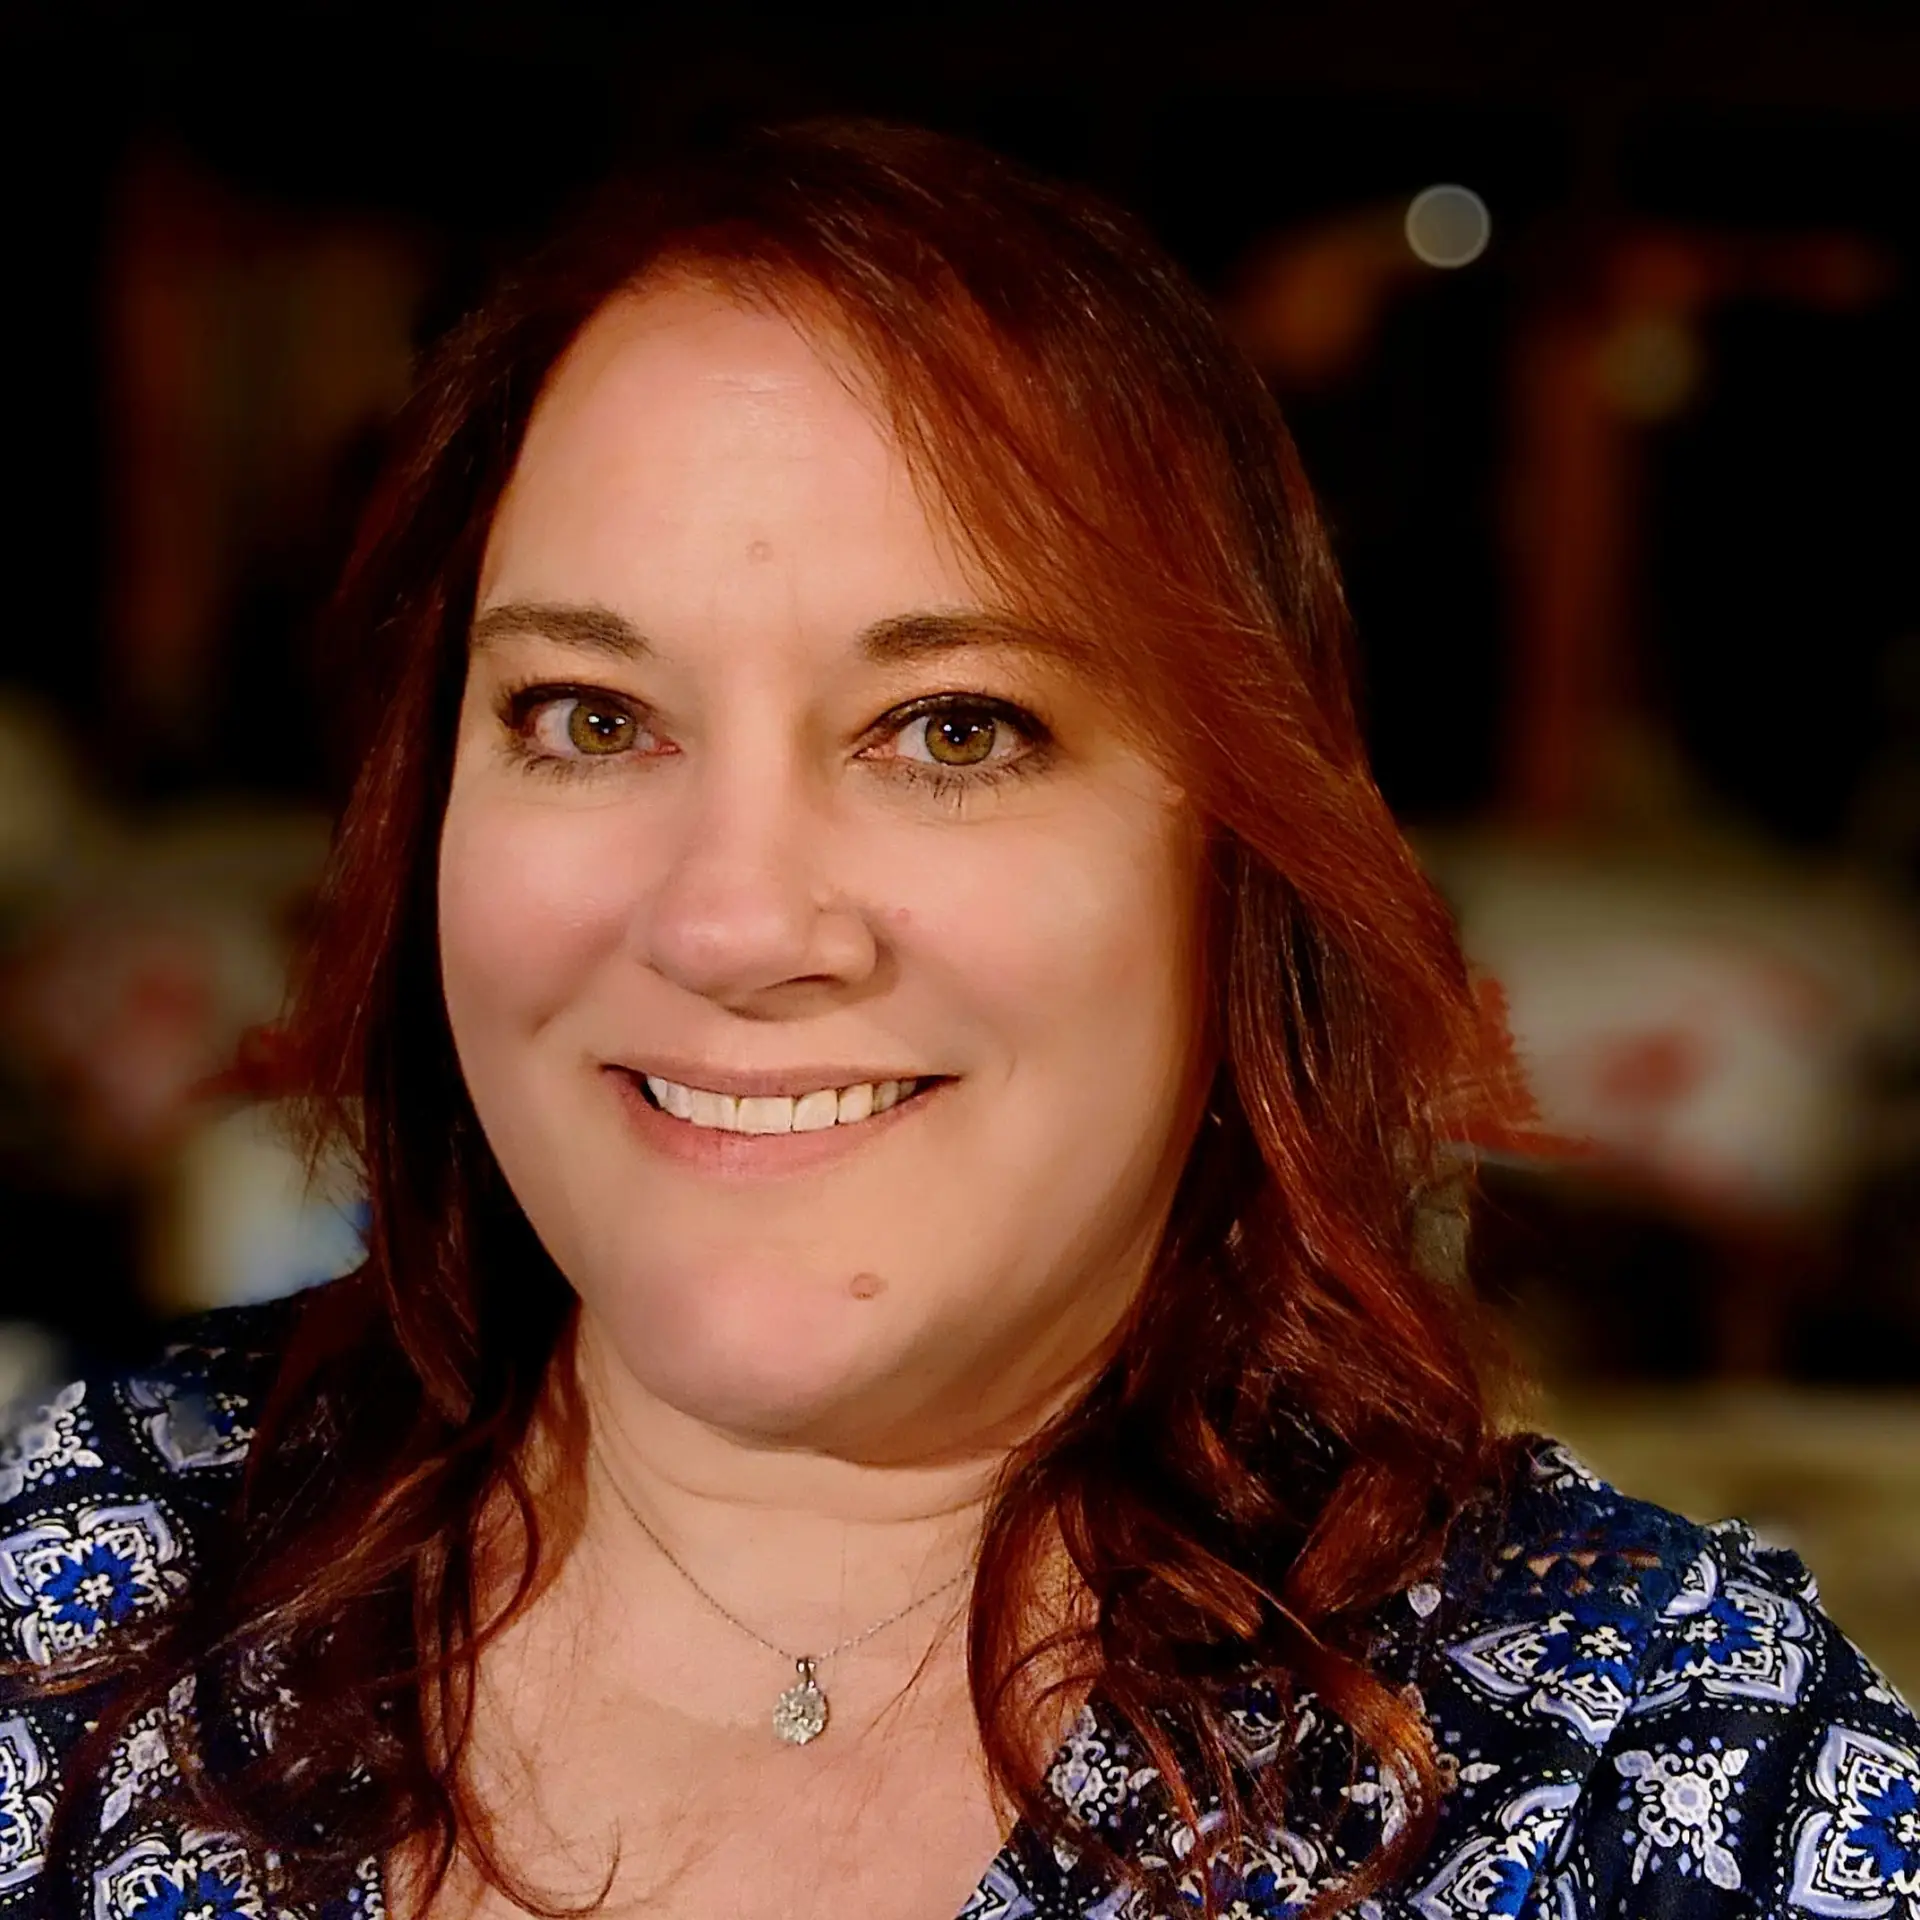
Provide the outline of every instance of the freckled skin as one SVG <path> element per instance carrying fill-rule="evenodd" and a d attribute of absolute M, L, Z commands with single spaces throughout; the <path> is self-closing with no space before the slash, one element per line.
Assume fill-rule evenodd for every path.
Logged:
<path fill-rule="evenodd" d="M 1020 1423 L 1072 1380 L 1107 1339 L 1148 1267 L 1199 1110 L 1197 974 L 1201 840 L 1176 791 L 1119 739 L 1090 689 L 985 652 L 881 668 L 859 658 L 853 636 L 879 618 L 984 602 L 883 428 L 815 345 L 784 320 L 682 289 L 616 303 L 590 324 L 542 394 L 487 547 L 478 606 L 559 600 L 614 609 L 653 642 L 647 661 L 592 659 L 535 636 L 480 651 L 469 675 L 441 851 L 439 921 L 447 1005 L 462 1066 L 490 1141 L 530 1220 L 585 1303 L 584 1339 L 615 1358 L 632 1391 L 724 1432 L 872 1460 L 913 1459 Z M 740 1067 L 864 1061 L 959 1077 L 918 1114 L 811 1176 L 726 1188 L 649 1154 L 610 1092 L 603 1062 L 646 1060 L 650 1050 Z M 906 699 L 957 690 L 1034 703 L 1044 689 L 1059 751 L 1047 770 L 973 795 L 961 812 L 856 758 L 864 730 Z M 503 746 L 501 687 L 545 679 L 588 682 L 648 708 L 646 752 L 566 780 L 530 770 Z"/>

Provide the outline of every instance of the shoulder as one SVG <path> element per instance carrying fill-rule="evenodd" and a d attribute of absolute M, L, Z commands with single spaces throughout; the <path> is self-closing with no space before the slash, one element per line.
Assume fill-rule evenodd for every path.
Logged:
<path fill-rule="evenodd" d="M 145 1363 L 76 1379 L 0 1420 L 0 1913 L 18 1918 L 73 1911 L 44 1875 L 54 1807 L 101 1697 L 100 1689 L 41 1685 L 36 1670 L 110 1644 L 113 1633 L 176 1601 L 206 1559 L 239 1486 L 258 1406 L 273 1378 L 291 1310 L 280 1305 L 211 1314 L 176 1326 Z M 104 1820 L 116 1820 L 172 1770 L 165 1733 L 156 1713 L 130 1729 L 108 1761 Z"/>
<path fill-rule="evenodd" d="M 201 1315 L 172 1329 L 152 1357 L 125 1370 L 79 1378 L 0 1422 L 0 1612 L 5 1656 L 45 1664 L 89 1647 L 114 1626 L 165 1602 L 184 1585 L 211 1530 L 233 1500 L 254 1431 L 257 1410 L 273 1380 L 293 1310 L 288 1302 Z"/>
<path fill-rule="evenodd" d="M 1920 1919 L 1920 1727 L 1897 1694 L 1821 1608 L 1813 1579 L 1793 1553 L 1766 1545 L 1737 1520 L 1702 1526 L 1607 1486 L 1560 1448 L 1535 1442 L 1509 1495 L 1468 1527 L 1442 1581 L 1404 1600 L 1436 1621 L 1418 1662 L 1420 1691 L 1453 1785 L 1432 1856 L 1412 1886 L 1412 1907 L 1429 1920 L 1492 1912 L 1516 1893 L 1562 1920 L 1626 1912 L 1803 1913 L 1838 1920 Z"/>
<path fill-rule="evenodd" d="M 111 1651 L 115 1635 L 178 1601 L 224 1554 L 256 1427 L 307 1297 L 214 1313 L 177 1324 L 142 1363 L 77 1379 L 0 1424 L 0 1920 L 51 1920 L 77 1913 L 161 1915 L 265 1913 L 251 1861 L 230 1838 L 181 1827 L 159 1808 L 180 1779 L 173 1736 L 198 1717 L 198 1690 L 190 1678 L 125 1721 L 103 1752 L 86 1742 L 119 1684 L 112 1663 L 72 1680 L 42 1671 L 72 1656 Z M 79 1856 L 66 1873 L 53 1870 L 49 1856 L 55 1808 L 72 1790 L 80 1794 Z"/>
<path fill-rule="evenodd" d="M 1437 1752 L 1443 1794 L 1431 1839 L 1395 1882 L 1351 1908 L 1368 1920 L 1920 1920 L 1920 1727 L 1889 1685 L 1822 1610 L 1806 1568 L 1734 1520 L 1706 1526 L 1611 1487 L 1551 1441 L 1516 1443 L 1505 1480 L 1461 1514 L 1440 1569 L 1396 1595 L 1375 1615 L 1371 1667 L 1425 1717 Z M 1404 1818 L 1401 1783 L 1356 1748 L 1352 1729 L 1331 1704 L 1258 1678 L 1230 1695 L 1229 1746 L 1254 1771 L 1286 1757 L 1283 1825 L 1242 1839 L 1216 1873 L 1231 1912 L 1277 1919 L 1336 1889 Z M 1048 1782 L 1067 1809 L 1112 1826 L 1140 1866 L 1173 1867 L 1192 1839 L 1129 1730 L 1088 1710 L 1076 1724 Z"/>

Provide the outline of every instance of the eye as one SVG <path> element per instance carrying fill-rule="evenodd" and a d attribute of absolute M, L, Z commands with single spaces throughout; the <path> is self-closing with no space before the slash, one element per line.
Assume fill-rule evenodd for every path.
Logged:
<path fill-rule="evenodd" d="M 911 722 L 903 737 L 912 741 L 916 724 L 921 729 L 920 740 L 934 764 L 957 767 L 978 765 L 992 754 L 997 734 L 1004 729 L 1000 717 L 983 709 L 958 707 Z"/>
<path fill-rule="evenodd" d="M 557 761 L 620 757 L 631 751 L 644 729 L 634 709 L 619 697 L 593 689 L 546 686 L 522 689 L 510 697 L 506 722 L 525 750 L 536 758 Z"/>
<path fill-rule="evenodd" d="M 1001 783 L 1044 773 L 1054 760 L 1053 734 L 1044 722 L 1024 708 L 991 696 L 948 694 L 929 695 L 894 710 L 874 727 L 875 736 L 887 743 L 888 751 L 872 756 L 886 773 L 923 790 L 956 809 Z"/>
<path fill-rule="evenodd" d="M 568 745 L 585 755 L 603 755 L 619 753 L 628 747 L 636 730 L 636 722 L 631 714 L 607 702 L 573 698 L 560 703 L 541 719 L 548 723 L 559 721 Z"/>
<path fill-rule="evenodd" d="M 1004 749 L 1034 742 L 1042 732 L 1037 723 L 996 702 L 937 697 L 895 717 L 896 758 L 913 765 L 961 771 L 987 765 L 1002 748 L 997 764 L 1004 764 L 1008 757 Z"/>

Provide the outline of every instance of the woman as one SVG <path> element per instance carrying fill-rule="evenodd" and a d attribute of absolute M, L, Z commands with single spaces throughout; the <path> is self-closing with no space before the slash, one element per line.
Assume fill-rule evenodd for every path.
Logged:
<path fill-rule="evenodd" d="M 1621 1498 L 1543 1444 L 1504 1439 L 1463 1295 L 1420 1254 L 1453 1141 L 1515 1117 L 1498 1033 L 1367 773 L 1348 694 L 1341 595 L 1306 488 L 1267 396 L 1172 269 L 1124 221 L 957 142 L 878 127 L 777 130 L 691 159 L 597 210 L 439 350 L 404 426 L 341 602 L 345 630 L 368 637 L 372 726 L 292 1026 L 323 1124 L 354 1133 L 373 1206 L 366 1267 L 288 1307 L 214 1319 L 143 1375 L 70 1387 L 12 1453 L 0 1583 L 21 1663 L 0 1728 L 0 1915 L 511 1914 L 976 1916 L 1664 1910 L 1920 1914 L 1914 1722 L 1821 1613 L 1792 1559 Z"/>

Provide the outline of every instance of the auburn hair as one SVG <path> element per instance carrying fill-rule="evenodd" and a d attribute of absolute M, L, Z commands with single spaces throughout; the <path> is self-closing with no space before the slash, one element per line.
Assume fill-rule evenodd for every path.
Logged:
<path fill-rule="evenodd" d="M 1499 1020 L 1476 992 L 1445 911 L 1371 779 L 1351 692 L 1348 619 L 1327 539 L 1276 404 L 1185 278 L 1126 216 L 958 139 L 870 123 L 833 121 L 728 136 L 601 197 L 437 347 L 401 420 L 334 611 L 367 698 L 368 727 L 287 1027 L 317 1122 L 358 1153 L 372 1214 L 364 1266 L 299 1310 L 250 1462 L 231 1562 L 120 1661 L 119 1706 L 98 1739 L 189 1672 L 216 1673 L 229 1700 L 294 1701 L 262 1756 L 187 1771 L 205 1817 L 270 1849 L 294 1898 L 310 1897 L 368 1854 L 425 1837 L 442 1874 L 463 1846 L 501 1888 L 540 1912 L 566 1909 L 497 1854 L 461 1773 L 478 1651 L 536 1592 L 567 1544 L 567 1506 L 534 1484 L 527 1441 L 536 1417 L 567 1423 L 572 1290 L 538 1243 L 490 1154 L 455 1060 L 437 972 L 435 863 L 483 544 L 542 383 L 585 323 L 610 300 L 678 276 L 775 311 L 854 354 L 916 475 L 962 533 L 992 588 L 1095 678 L 1204 819 L 1212 878 L 1204 1007 L 1218 1072 L 1155 1262 L 1105 1369 L 1004 1471 L 986 1524 L 967 1642 L 978 1729 L 997 1791 L 1044 1835 L 1100 1849 L 1048 1793 L 1036 1738 L 1059 1688 L 1092 1686 L 1144 1744 L 1189 1824 L 1218 1802 L 1190 1868 L 1281 1814 L 1286 1757 L 1252 1775 L 1232 1757 L 1226 1690 L 1254 1671 L 1334 1712 L 1405 1812 L 1339 1899 L 1388 1882 L 1432 1832 L 1440 1773 L 1419 1711 L 1367 1667 L 1368 1614 L 1435 1564 L 1452 1520 L 1501 1475 L 1505 1451 L 1465 1290 L 1422 1260 L 1421 1212 L 1455 1175 L 1451 1147 L 1518 1100 Z M 1029 1600 L 1047 1543 L 1064 1539 L 1087 1599 L 1078 1622 L 1032 1645 Z M 501 1605 L 476 1590 L 483 1516 L 513 1515 L 520 1576 Z"/>

